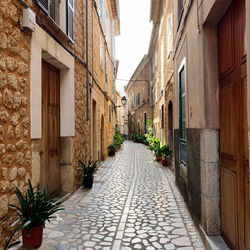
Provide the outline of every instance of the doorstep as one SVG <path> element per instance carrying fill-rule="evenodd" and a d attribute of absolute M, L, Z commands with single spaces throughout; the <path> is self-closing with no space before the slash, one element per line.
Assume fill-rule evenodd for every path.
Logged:
<path fill-rule="evenodd" d="M 71 193 L 64 193 L 60 192 L 60 193 L 55 194 L 57 195 L 52 196 L 52 198 L 56 199 L 58 203 L 62 203 L 68 199 L 71 195 Z"/>
<path fill-rule="evenodd" d="M 205 231 L 204 230 L 200 224 L 200 226 L 201 236 L 203 240 L 207 250 L 230 250 L 230 249 L 225 242 L 221 236 L 210 236 L 206 235 Z"/>

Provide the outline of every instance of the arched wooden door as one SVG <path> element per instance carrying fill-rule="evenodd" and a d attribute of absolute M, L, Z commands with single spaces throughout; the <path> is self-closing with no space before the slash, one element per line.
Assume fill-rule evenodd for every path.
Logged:
<path fill-rule="evenodd" d="M 250 223 L 249 212 L 249 184 L 248 180 L 249 176 L 248 137 L 247 106 L 247 83 L 246 60 L 246 52 L 244 46 L 245 18 L 245 0 L 235 0 L 221 21 L 218 27 L 219 65 L 219 82 L 220 104 L 220 152 L 221 174 L 221 220 L 222 234 L 231 249 L 250 249 L 249 240 L 250 235 L 249 228 Z"/>

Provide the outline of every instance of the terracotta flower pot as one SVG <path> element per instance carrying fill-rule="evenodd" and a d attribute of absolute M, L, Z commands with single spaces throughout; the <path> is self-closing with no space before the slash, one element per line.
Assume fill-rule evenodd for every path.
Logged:
<path fill-rule="evenodd" d="M 31 229 L 29 234 L 28 236 L 26 228 L 22 229 L 22 235 L 23 247 L 30 249 L 35 248 L 36 248 L 40 247 L 42 243 L 43 233 L 43 227 L 45 226 L 38 226 Z"/>
<path fill-rule="evenodd" d="M 163 159 L 162 160 L 162 166 L 167 166 L 167 160 Z"/>
<path fill-rule="evenodd" d="M 160 156 L 156 156 L 156 160 L 157 162 L 161 162 L 162 161 L 162 157 Z"/>

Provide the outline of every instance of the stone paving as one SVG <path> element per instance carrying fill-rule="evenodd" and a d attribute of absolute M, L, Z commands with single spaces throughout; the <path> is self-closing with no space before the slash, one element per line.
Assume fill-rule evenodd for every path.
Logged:
<path fill-rule="evenodd" d="M 200 250 L 205 248 L 194 225 L 183 200 L 174 182 L 174 177 L 170 170 L 153 161 L 154 159 L 150 151 L 143 145 L 126 141 L 114 158 L 110 158 L 101 164 L 96 173 L 94 185 L 91 190 L 80 189 L 75 192 L 64 204 L 65 211 L 59 213 L 61 220 L 55 220 L 45 226 L 43 245 L 40 249 L 72 250 L 111 249 L 117 250 L 144 249 L 150 250 L 159 249 L 178 249 L 187 250 L 195 249 Z"/>

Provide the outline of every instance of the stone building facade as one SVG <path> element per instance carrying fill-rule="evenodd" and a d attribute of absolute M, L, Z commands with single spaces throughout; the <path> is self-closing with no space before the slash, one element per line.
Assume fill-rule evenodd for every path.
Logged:
<path fill-rule="evenodd" d="M 116 94 L 116 109 L 115 107 L 116 113 L 116 128 L 115 126 L 116 132 L 119 132 L 122 136 L 125 132 L 125 119 L 124 121 L 125 115 L 125 107 L 126 103 L 124 104 L 120 95 L 117 91 Z"/>
<path fill-rule="evenodd" d="M 174 122 L 175 168 L 176 182 L 182 192 L 189 207 L 193 217 L 199 225 L 206 241 L 207 247 L 213 249 L 216 244 L 220 244 L 221 249 L 226 248 L 225 242 L 232 249 L 250 249 L 250 222 L 249 149 L 249 103 L 250 95 L 249 88 L 250 82 L 247 76 L 250 69 L 249 63 L 246 59 L 250 49 L 249 45 L 250 31 L 249 27 L 250 5 L 249 1 L 232 1 L 228 0 L 202 1 L 194 0 L 180 1 L 172 1 L 173 9 L 173 21 L 174 43 L 173 49 L 174 69 Z"/>
<path fill-rule="evenodd" d="M 100 1 L 83 0 L 67 1 L 49 1 L 48 7 L 44 1 L 20 0 L 8 0 L 0 2 L 0 28 L 1 32 L 0 47 L 0 154 L 1 170 L 0 187 L 1 193 L 0 220 L 9 213 L 9 204 L 16 203 L 14 192 L 16 186 L 25 192 L 29 178 L 35 186 L 39 181 L 43 187 L 48 184 L 50 193 L 67 192 L 72 192 L 81 184 L 81 176 L 77 170 L 79 160 L 86 161 L 91 157 L 95 159 L 105 159 L 107 155 L 107 146 L 112 142 L 114 133 L 115 79 L 115 35 L 119 35 L 119 2 L 114 0 Z M 28 8 L 36 14 L 35 30 L 31 31 L 22 26 L 23 10 Z M 0 230 L 0 245 L 2 245 L 8 232 L 8 228 L 5 224 Z"/>
<path fill-rule="evenodd" d="M 145 120 L 150 119 L 155 129 L 155 134 L 160 140 L 162 144 L 169 144 L 171 150 L 173 150 L 173 104 L 174 100 L 173 91 L 173 84 L 174 80 L 173 73 L 173 61 L 172 57 L 173 49 L 173 10 L 171 1 L 151 1 L 151 7 L 150 20 L 152 21 L 153 25 L 148 53 L 143 59 L 136 70 L 130 81 L 126 87 L 126 92 L 128 96 L 129 108 L 129 128 L 130 133 L 145 133 L 146 129 Z M 142 105 L 142 107 L 136 108 L 137 97 L 139 92 L 141 96 L 143 90 L 146 86 L 148 98 L 147 105 Z M 145 83 L 134 82 L 131 80 L 141 79 L 141 78 L 146 79 Z M 147 73 L 138 77 L 139 73 L 146 71 Z M 147 113 L 147 118 L 144 117 L 144 113 Z"/>
<path fill-rule="evenodd" d="M 17 201 L 14 193 L 16 185 L 23 191 L 27 188 L 28 179 L 32 176 L 32 170 L 31 158 L 32 160 L 30 133 L 30 62 L 31 52 L 30 48 L 31 36 L 22 32 L 18 26 L 18 19 L 22 12 L 22 8 L 11 1 L 1 1 L 0 8 L 0 29 L 1 33 L 0 46 L 0 164 L 1 168 L 0 189 L 0 197 L 1 201 L 0 208 L 0 218 L 2 218 L 11 212 L 9 208 L 9 204 L 16 204 Z M 2 242 L 5 236 L 10 233 L 7 226 L 0 227 L 0 242 Z"/>
<path fill-rule="evenodd" d="M 156 135 L 160 140 L 162 144 L 168 144 L 173 151 L 173 126 L 172 122 L 173 112 L 173 81 L 174 83 L 173 74 L 173 62 L 172 58 L 173 42 L 173 14 L 171 1 L 151 1 L 151 8 L 150 19 L 153 24 L 153 29 L 148 53 L 151 59 L 152 67 L 151 82 L 152 80 L 152 89 L 153 123 L 156 133 Z"/>
<path fill-rule="evenodd" d="M 132 139 L 131 138 L 132 134 L 136 133 L 137 134 L 142 134 L 146 133 L 147 127 L 147 120 L 152 120 L 152 106 L 151 97 L 151 85 L 150 81 L 151 69 L 151 63 L 147 55 L 145 55 L 138 66 L 130 80 L 125 89 L 127 95 L 128 109 L 128 138 Z"/>

